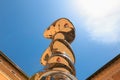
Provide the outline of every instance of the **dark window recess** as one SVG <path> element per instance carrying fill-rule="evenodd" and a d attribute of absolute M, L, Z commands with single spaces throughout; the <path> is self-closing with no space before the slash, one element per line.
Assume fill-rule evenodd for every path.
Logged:
<path fill-rule="evenodd" d="M 10 71 L 14 74 L 16 73 L 14 71 Z"/>
<path fill-rule="evenodd" d="M 2 62 L 1 58 L 0 61 L 1 62 Z"/>

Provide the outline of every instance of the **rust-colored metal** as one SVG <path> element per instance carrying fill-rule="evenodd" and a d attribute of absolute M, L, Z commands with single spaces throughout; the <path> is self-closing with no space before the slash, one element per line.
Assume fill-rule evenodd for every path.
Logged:
<path fill-rule="evenodd" d="M 45 50 L 40 60 L 41 64 L 45 67 L 43 72 L 36 73 L 30 80 L 77 80 L 75 76 L 76 76 L 76 72 L 74 67 L 75 59 L 74 52 L 73 52 L 71 47 L 70 44 L 74 39 L 75 37 L 75 29 L 73 25 L 68 19 L 64 18 L 61 18 L 57 20 L 46 29 L 44 33 L 44 37 L 48 39 L 52 39 L 52 41 L 48 48 Z"/>

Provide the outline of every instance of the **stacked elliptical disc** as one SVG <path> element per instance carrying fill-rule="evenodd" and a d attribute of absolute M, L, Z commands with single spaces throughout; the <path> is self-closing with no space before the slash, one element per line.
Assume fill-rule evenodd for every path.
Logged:
<path fill-rule="evenodd" d="M 76 74 L 74 66 L 75 62 L 75 58 L 74 54 L 70 45 L 74 39 L 75 37 L 75 29 L 71 22 L 67 19 L 66 18 L 62 18 L 57 20 L 47 28 L 44 33 L 44 37 L 48 39 L 51 39 L 52 40 L 49 46 L 44 52 L 40 60 L 41 63 L 44 67 L 45 65 L 44 71 L 36 73 L 35 75 L 30 78 L 30 80 L 77 80 L 75 76 L 76 76 Z"/>

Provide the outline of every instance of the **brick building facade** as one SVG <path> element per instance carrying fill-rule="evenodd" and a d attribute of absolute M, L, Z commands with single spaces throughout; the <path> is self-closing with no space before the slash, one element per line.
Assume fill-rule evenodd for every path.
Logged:
<path fill-rule="evenodd" d="M 97 71 L 86 80 L 120 80 L 120 54 L 117 56 L 105 65 L 100 69 Z"/>
<path fill-rule="evenodd" d="M 27 77 L 21 69 L 15 64 L 6 56 L 0 51 L 0 80 L 27 80 L 30 78 L 28 77 Z"/>
<path fill-rule="evenodd" d="M 6 56 L 0 51 L 0 80 L 29 80 L 29 77 L 15 64 Z M 117 56 L 109 62 L 106 64 L 101 68 L 93 74 L 88 78 L 85 80 L 120 80 L 120 54 Z"/>

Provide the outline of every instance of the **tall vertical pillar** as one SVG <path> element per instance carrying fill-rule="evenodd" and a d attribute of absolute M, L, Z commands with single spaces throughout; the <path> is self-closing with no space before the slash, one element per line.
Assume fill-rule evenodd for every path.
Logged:
<path fill-rule="evenodd" d="M 64 18 L 61 18 L 57 20 L 46 29 L 44 33 L 44 37 L 48 39 L 51 39 L 52 40 L 48 48 L 46 49 L 41 58 L 40 61 L 43 66 L 45 66 L 44 71 L 36 73 L 34 76 L 32 76 L 30 80 L 77 80 L 75 76 L 76 76 L 76 72 L 74 66 L 75 62 L 75 58 L 74 53 L 72 50 L 71 46 L 70 45 L 74 39 L 75 37 L 75 31 L 74 27 L 70 21 L 68 19 Z"/>

